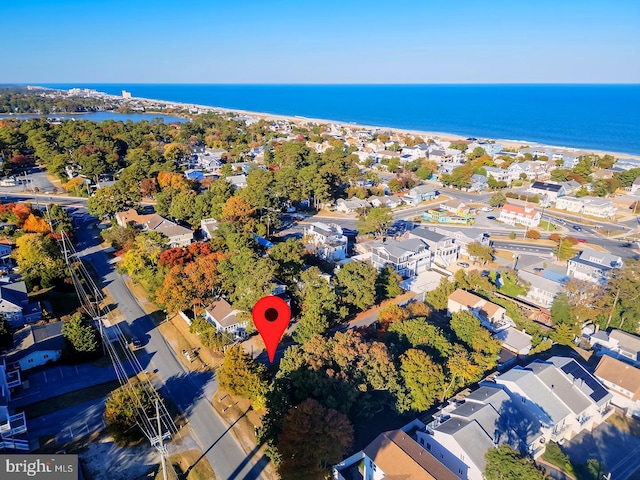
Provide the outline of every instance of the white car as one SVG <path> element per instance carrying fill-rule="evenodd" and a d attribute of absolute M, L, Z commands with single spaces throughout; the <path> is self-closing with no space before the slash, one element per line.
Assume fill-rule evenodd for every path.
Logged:
<path fill-rule="evenodd" d="M 493 208 L 489 207 L 482 207 L 480 210 L 484 212 L 489 212 L 493 211 Z"/>

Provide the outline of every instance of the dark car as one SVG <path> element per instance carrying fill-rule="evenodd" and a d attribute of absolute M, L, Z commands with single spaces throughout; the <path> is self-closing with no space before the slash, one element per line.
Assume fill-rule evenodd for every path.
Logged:
<path fill-rule="evenodd" d="M 578 225 L 573 225 L 573 227 L 572 228 L 577 231 L 582 231 L 582 227 Z"/>
<path fill-rule="evenodd" d="M 494 216 L 488 216 L 487 219 L 490 220 L 496 220 L 496 217 Z"/>
<path fill-rule="evenodd" d="M 137 337 L 133 336 L 131 339 L 131 345 L 134 350 L 136 350 L 140 348 L 142 348 L 142 344 L 141 340 Z"/>

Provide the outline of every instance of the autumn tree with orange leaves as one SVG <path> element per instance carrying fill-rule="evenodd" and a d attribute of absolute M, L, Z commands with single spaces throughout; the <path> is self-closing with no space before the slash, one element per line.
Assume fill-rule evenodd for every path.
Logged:
<path fill-rule="evenodd" d="M 25 232 L 36 233 L 42 233 L 44 234 L 52 232 L 48 223 L 44 218 L 35 216 L 34 214 L 30 214 L 25 221 L 22 228 Z"/>

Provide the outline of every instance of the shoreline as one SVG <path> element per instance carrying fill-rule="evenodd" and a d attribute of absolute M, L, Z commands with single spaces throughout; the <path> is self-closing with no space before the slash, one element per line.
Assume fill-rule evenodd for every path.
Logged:
<path fill-rule="evenodd" d="M 467 136 L 448 132 L 425 131 L 384 126 L 370 125 L 339 120 L 323 119 L 294 115 L 294 116 L 212 106 L 137 97 L 131 97 L 131 100 L 159 103 L 167 105 L 174 105 L 189 109 L 194 107 L 203 110 L 207 110 L 211 112 L 221 112 L 229 114 L 240 114 L 255 117 L 266 120 L 286 120 L 298 125 L 311 123 L 318 124 L 337 125 L 343 128 L 366 129 L 381 130 L 399 134 L 418 136 L 443 140 L 455 142 L 472 137 L 482 140 L 490 140 L 501 144 L 506 148 L 522 148 L 526 146 L 541 146 L 573 152 L 583 152 L 604 155 L 608 154 L 618 158 L 631 158 L 640 159 L 640 154 L 636 154 L 567 146 L 550 145 L 534 141 L 492 138 L 472 135 Z"/>
<path fill-rule="evenodd" d="M 465 135 L 447 132 L 426 131 L 384 126 L 371 125 L 341 120 L 323 119 L 293 115 L 286 115 L 206 105 L 133 96 L 127 100 L 162 104 L 166 107 L 173 105 L 189 110 L 193 108 L 210 112 L 220 112 L 230 114 L 238 114 L 250 116 L 266 120 L 285 120 L 298 125 L 312 123 L 329 125 L 333 124 L 344 128 L 381 130 L 404 135 L 410 135 L 436 139 L 453 142 L 467 139 L 471 137 L 483 140 L 489 140 L 499 143 L 504 147 L 518 149 L 527 146 L 538 146 L 575 152 L 593 153 L 599 155 L 611 155 L 617 158 L 629 158 L 640 159 L 640 153 L 617 152 L 609 150 L 592 149 L 581 147 L 551 145 L 535 141 L 483 137 L 473 134 Z M 123 100 L 122 96 L 99 92 L 108 97 Z M 195 114 L 188 114 L 189 119 Z M 161 114 L 163 112 L 153 112 Z"/>

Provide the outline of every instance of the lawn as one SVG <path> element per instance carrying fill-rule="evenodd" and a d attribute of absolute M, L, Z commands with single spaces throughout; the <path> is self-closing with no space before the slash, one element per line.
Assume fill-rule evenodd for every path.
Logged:
<path fill-rule="evenodd" d="M 551 232 L 556 230 L 556 226 L 553 224 L 545 220 L 541 220 L 538 227 L 538 230 L 542 232 Z"/>
<path fill-rule="evenodd" d="M 168 459 L 178 474 L 178 480 L 214 480 L 217 478 L 208 460 L 204 457 L 203 453 L 197 450 L 187 450 L 169 457 Z M 163 476 L 160 468 L 156 476 L 156 480 L 162 480 Z M 169 469 L 168 479 L 176 478 Z"/>
<path fill-rule="evenodd" d="M 46 400 L 29 405 L 24 408 L 25 414 L 27 419 L 32 419 L 40 416 L 49 414 L 65 408 L 107 396 L 115 389 L 121 385 L 116 381 L 111 381 L 99 385 L 71 392 Z"/>
<path fill-rule="evenodd" d="M 39 291 L 31 294 L 29 300 L 32 301 L 37 301 L 41 303 L 43 309 L 47 309 L 46 304 L 48 303 L 53 311 L 49 313 L 58 318 L 74 313 L 80 305 L 77 295 L 74 289 L 64 290 L 58 287 L 48 289 Z"/>

